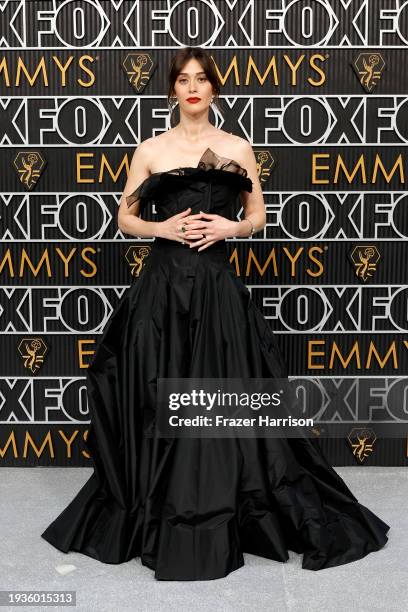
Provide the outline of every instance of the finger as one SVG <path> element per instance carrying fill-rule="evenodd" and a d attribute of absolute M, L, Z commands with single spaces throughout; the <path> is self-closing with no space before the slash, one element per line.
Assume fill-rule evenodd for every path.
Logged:
<path fill-rule="evenodd" d="M 199 229 L 195 230 L 189 230 L 184 233 L 184 236 L 189 237 L 198 237 L 196 236 L 204 237 L 207 232 L 203 229 Z"/>
<path fill-rule="evenodd" d="M 176 240 L 182 244 L 186 245 L 190 245 L 191 243 L 189 239 L 184 238 L 180 238 Z"/>
<path fill-rule="evenodd" d="M 191 229 L 187 229 L 185 233 L 185 235 L 195 235 L 200 234 L 204 235 L 205 231 L 204 228 L 193 228 Z"/>
<path fill-rule="evenodd" d="M 177 232 L 184 231 L 182 230 L 183 226 L 185 229 L 184 234 L 184 236 L 187 231 L 189 231 L 193 229 L 201 229 L 202 231 L 208 226 L 206 224 L 198 223 L 197 221 L 193 221 L 189 224 L 188 219 L 184 218 L 180 224 L 180 219 L 176 226 L 176 228 Z"/>
<path fill-rule="evenodd" d="M 186 225 L 188 228 L 187 232 L 188 231 L 200 229 L 203 230 L 208 227 L 208 222 L 202 223 L 204 222 L 193 222 L 191 223 L 186 223 Z"/>
<path fill-rule="evenodd" d="M 188 235 L 186 235 L 187 238 L 197 240 L 198 238 L 202 239 L 203 238 L 203 234 L 201 233 L 188 233 Z"/>
<path fill-rule="evenodd" d="M 203 238 L 196 241 L 194 241 L 194 247 L 206 244 L 207 242 L 211 240 L 208 236 L 208 234 L 203 237 Z"/>
<path fill-rule="evenodd" d="M 188 207 L 187 209 L 181 212 L 176 214 L 175 216 L 176 218 L 180 218 L 184 217 L 189 214 L 189 211 L 191 211 L 191 207 Z"/>
<path fill-rule="evenodd" d="M 184 222 L 194 224 L 201 225 L 206 225 L 210 222 L 207 220 L 206 220 L 191 216 L 192 217 L 187 217 L 184 221 Z"/>
<path fill-rule="evenodd" d="M 200 212 L 202 216 L 202 217 L 210 219 L 213 219 L 218 215 L 214 214 L 206 213 L 202 211 L 200 211 Z"/>
<path fill-rule="evenodd" d="M 200 221 L 201 214 L 199 213 L 191 215 L 190 215 L 187 217 L 185 219 L 186 222 L 195 221 L 195 222 Z"/>
<path fill-rule="evenodd" d="M 198 247 L 198 251 L 202 251 L 203 250 L 209 246 L 210 246 L 216 242 L 216 240 L 211 240 L 213 241 L 207 241 L 204 245 L 199 248 Z"/>

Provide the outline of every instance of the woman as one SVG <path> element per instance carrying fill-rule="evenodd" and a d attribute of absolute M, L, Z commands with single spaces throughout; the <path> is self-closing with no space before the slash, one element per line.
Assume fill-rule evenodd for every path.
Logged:
<path fill-rule="evenodd" d="M 63 552 L 77 551 L 106 563 L 122 563 L 138 556 L 162 580 L 202 580 L 219 578 L 244 565 L 243 551 L 284 562 L 288 560 L 288 549 L 304 554 L 302 568 L 317 570 L 354 561 L 385 546 L 389 526 L 358 501 L 325 458 L 317 441 L 306 438 L 166 438 L 152 434 L 157 406 L 157 378 L 221 377 L 274 378 L 286 377 L 286 365 L 267 322 L 250 297 L 249 291 L 233 272 L 227 256 L 225 237 L 247 237 L 265 227 L 265 209 L 254 156 L 249 142 L 213 127 L 208 120 L 209 106 L 218 97 L 219 83 L 210 57 L 201 48 L 181 49 L 174 58 L 169 75 L 169 93 L 178 100 L 181 121 L 167 132 L 143 142 L 135 152 L 119 211 L 119 227 L 123 232 L 144 238 L 155 237 L 147 262 L 137 280 L 122 297 L 105 330 L 87 374 L 88 395 L 91 423 L 87 442 L 96 470 L 74 499 L 41 536 Z M 145 204 L 156 203 L 157 222 L 139 218 Z M 246 217 L 237 222 L 234 204 L 243 202 Z"/>

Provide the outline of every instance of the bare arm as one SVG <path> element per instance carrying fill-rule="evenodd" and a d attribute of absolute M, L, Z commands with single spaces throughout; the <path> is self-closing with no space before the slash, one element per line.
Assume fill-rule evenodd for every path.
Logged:
<path fill-rule="evenodd" d="M 131 163 L 129 174 L 121 199 L 118 212 L 118 226 L 121 231 L 128 234 L 143 238 L 158 237 L 180 242 L 185 240 L 184 235 L 181 231 L 181 226 L 185 223 L 194 221 L 200 217 L 201 214 L 191 215 L 191 207 L 189 207 L 179 213 L 174 215 L 163 221 L 154 222 L 146 221 L 140 218 L 140 199 L 127 206 L 126 197 L 132 194 L 135 190 L 150 174 L 149 170 L 150 148 L 147 141 L 143 141 L 134 152 Z"/>
<path fill-rule="evenodd" d="M 266 224 L 266 214 L 262 188 L 259 180 L 255 156 L 251 144 L 244 140 L 240 143 L 239 152 L 239 161 L 242 166 L 247 169 L 248 177 L 252 180 L 253 186 L 251 193 L 244 191 L 241 192 L 240 196 L 243 202 L 244 210 L 244 216 L 251 221 L 256 232 L 262 230 Z M 236 229 L 233 236 L 240 237 L 248 237 L 251 233 L 251 224 L 243 219 L 236 223 Z"/>
<path fill-rule="evenodd" d="M 156 237 L 158 229 L 158 222 L 152 222 L 144 220 L 139 217 L 140 209 L 140 200 L 138 200 L 128 207 L 125 196 L 129 196 L 150 174 L 148 165 L 149 157 L 149 151 L 145 141 L 138 145 L 133 155 L 127 180 L 120 202 L 118 213 L 118 227 L 124 233 L 144 238 Z"/>

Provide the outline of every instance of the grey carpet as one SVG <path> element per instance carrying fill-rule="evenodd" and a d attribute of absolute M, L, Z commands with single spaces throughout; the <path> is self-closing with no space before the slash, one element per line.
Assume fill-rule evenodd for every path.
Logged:
<path fill-rule="evenodd" d="M 245 553 L 245 566 L 218 580 L 190 582 L 183 581 L 169 582 L 155 580 L 152 570 L 141 565 L 139 557 L 123 565 L 107 565 L 77 553 L 65 554 L 55 549 L 39 535 L 70 501 L 92 472 L 92 468 L 2 468 L 0 474 L 0 588 L 14 590 L 21 589 L 76 590 L 77 608 L 57 608 L 67 610 L 123 612 L 128 611 L 164 612 L 245 611 L 347 611 L 372 612 L 378 610 L 408 610 L 408 511 L 408 471 L 403 467 L 355 467 L 335 468 L 360 502 L 369 507 L 391 526 L 388 543 L 381 551 L 370 554 L 363 559 L 343 566 L 314 572 L 301 569 L 301 556 L 291 552 L 289 561 L 284 564 Z"/>

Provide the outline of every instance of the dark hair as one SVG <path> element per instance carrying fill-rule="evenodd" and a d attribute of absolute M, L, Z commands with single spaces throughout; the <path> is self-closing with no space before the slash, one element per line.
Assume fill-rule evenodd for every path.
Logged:
<path fill-rule="evenodd" d="M 193 47 L 189 46 L 178 50 L 171 60 L 168 82 L 168 92 L 167 99 L 169 107 L 171 107 L 170 98 L 174 96 L 175 88 L 175 83 L 178 76 L 187 62 L 191 59 L 196 59 L 201 65 L 208 79 L 212 85 L 213 89 L 214 98 L 213 102 L 222 115 L 222 110 L 219 97 L 220 89 L 220 83 L 213 61 L 207 51 L 199 47 Z M 172 126 L 173 120 L 173 114 L 170 115 L 170 123 Z"/>

